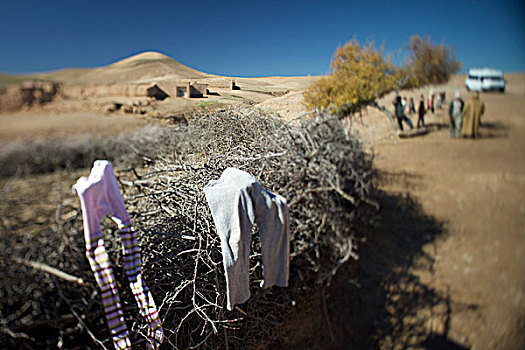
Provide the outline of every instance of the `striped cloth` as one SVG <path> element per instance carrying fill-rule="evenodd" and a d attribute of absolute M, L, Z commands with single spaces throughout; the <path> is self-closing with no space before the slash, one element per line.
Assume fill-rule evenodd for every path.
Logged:
<path fill-rule="evenodd" d="M 73 187 L 73 191 L 78 194 L 82 207 L 86 248 L 86 255 L 100 290 L 102 302 L 110 332 L 116 350 L 131 349 L 129 334 L 125 321 L 115 279 L 108 255 L 104 247 L 104 242 L 99 222 L 104 217 L 109 214 L 118 226 L 123 248 L 124 269 L 141 314 L 148 324 L 147 345 L 148 349 L 157 349 L 162 342 L 164 336 L 159 317 L 153 298 L 142 278 L 140 248 L 128 214 L 125 207 L 111 164 L 107 161 L 97 160 L 94 164 L 89 178 L 81 177 Z"/>

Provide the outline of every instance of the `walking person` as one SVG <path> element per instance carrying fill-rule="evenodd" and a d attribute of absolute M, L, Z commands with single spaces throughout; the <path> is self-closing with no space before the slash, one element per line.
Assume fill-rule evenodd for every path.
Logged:
<path fill-rule="evenodd" d="M 410 119 L 405 116 L 404 112 L 404 108 L 402 102 L 401 96 L 397 96 L 394 102 L 395 109 L 395 113 L 399 128 L 402 132 L 404 130 L 402 122 L 405 121 L 410 128 L 411 129 L 413 129 L 413 125 Z"/>
<path fill-rule="evenodd" d="M 452 138 L 456 138 L 460 136 L 463 120 L 463 113 L 464 103 L 459 92 L 460 91 L 456 91 L 454 100 L 450 103 L 449 112 L 449 117 L 450 121 L 449 125 L 450 135 Z"/>
<path fill-rule="evenodd" d="M 411 96 L 408 103 L 408 114 L 411 115 L 416 113 L 415 107 L 414 100 Z"/>
<path fill-rule="evenodd" d="M 417 128 L 424 127 L 424 117 L 426 113 L 424 96 L 422 94 L 420 97 L 420 100 L 418 108 L 418 115 Z"/>
<path fill-rule="evenodd" d="M 434 97 L 433 90 L 430 90 L 429 95 L 427 101 L 427 110 L 432 112 L 433 115 L 434 113 Z"/>
<path fill-rule="evenodd" d="M 480 93 L 476 91 L 472 98 L 465 105 L 463 112 L 463 124 L 461 130 L 461 137 L 470 137 L 475 138 L 479 136 L 479 128 L 481 117 L 485 111 L 485 107 L 484 103 L 480 99 L 479 94 Z"/>

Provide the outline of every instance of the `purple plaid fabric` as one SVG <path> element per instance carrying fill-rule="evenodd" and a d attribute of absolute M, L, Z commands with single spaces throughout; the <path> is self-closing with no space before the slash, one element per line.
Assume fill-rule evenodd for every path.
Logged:
<path fill-rule="evenodd" d="M 82 207 L 87 257 L 100 290 L 102 302 L 111 336 L 116 350 L 131 349 L 128 330 L 125 322 L 115 279 L 108 255 L 105 249 L 99 222 L 108 213 L 118 225 L 123 248 L 124 269 L 141 314 L 145 319 L 148 325 L 147 343 L 148 349 L 157 349 L 162 342 L 164 336 L 159 317 L 153 298 L 150 292 L 142 278 L 140 248 L 133 228 L 125 207 L 111 164 L 106 161 L 95 161 L 94 165 L 89 178 L 81 177 L 73 187 L 73 191 L 78 194 Z"/>

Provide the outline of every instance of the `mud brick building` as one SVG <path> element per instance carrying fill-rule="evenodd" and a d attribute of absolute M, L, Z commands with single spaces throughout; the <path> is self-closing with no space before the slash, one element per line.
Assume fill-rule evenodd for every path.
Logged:
<path fill-rule="evenodd" d="M 191 83 L 188 82 L 186 85 L 182 86 L 177 86 L 176 89 L 176 96 L 178 97 L 197 98 L 202 97 L 208 94 L 208 84 L 196 83 L 197 82 Z"/>

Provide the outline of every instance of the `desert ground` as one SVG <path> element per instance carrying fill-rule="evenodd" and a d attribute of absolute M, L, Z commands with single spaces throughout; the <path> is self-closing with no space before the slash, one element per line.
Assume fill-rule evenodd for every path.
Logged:
<path fill-rule="evenodd" d="M 525 349 L 525 74 L 507 74 L 508 86 L 506 93 L 483 93 L 481 97 L 487 108 L 482 120 L 481 137 L 477 139 L 450 139 L 448 128 L 447 106 L 425 117 L 430 133 L 412 138 L 398 138 L 386 116 L 371 109 L 347 125 L 362 137 L 365 149 L 374 154 L 378 174 L 377 183 L 381 212 L 379 224 L 370 228 L 370 234 L 361 249 L 360 273 L 357 277 L 342 268 L 328 289 L 306 306 L 299 307 L 295 315 L 281 327 L 289 348 L 344 349 L 348 348 L 417 349 Z M 0 113 L 0 148 L 18 142 L 30 143 L 43 138 L 58 139 L 66 136 L 89 133 L 106 137 L 137 129 L 151 123 L 171 123 L 206 107 L 218 107 L 228 104 L 247 104 L 286 119 L 292 119 L 303 113 L 302 92 L 316 77 L 233 78 L 241 90 L 228 89 L 229 78 L 209 75 L 172 64 L 170 72 L 178 79 L 194 79 L 208 82 L 211 95 L 198 99 L 175 98 L 152 102 L 141 96 L 120 96 L 107 93 L 91 96 L 73 95 L 40 106 L 24 107 L 19 110 Z M 36 208 L 53 212 L 52 204 L 79 174 L 73 172 L 0 179 L 1 197 L 42 193 L 41 184 L 49 189 L 42 200 L 33 197 L 31 204 L 15 209 L 1 205 L 2 226 L 36 230 L 47 219 L 34 215 Z M 137 80 L 135 73 L 123 74 L 129 71 L 130 62 L 138 68 L 138 60 L 128 61 L 89 71 L 74 70 L 55 73 L 52 79 L 61 78 L 72 86 L 114 86 L 119 76 Z M 467 101 L 470 96 L 463 86 L 463 76 L 454 76 L 447 85 L 400 92 L 404 96 L 418 100 L 420 94 L 427 95 L 429 90 L 445 91 L 449 99 L 457 89 Z M 149 83 L 170 81 L 163 64 L 154 69 L 155 80 L 145 73 L 138 78 Z M 106 107 L 114 103 L 142 107 L 144 112 L 109 111 Z M 379 102 L 391 109 L 392 94 Z"/>
<path fill-rule="evenodd" d="M 481 94 L 487 110 L 482 119 L 481 137 L 477 139 L 450 139 L 446 108 L 426 117 L 426 122 L 433 129 L 429 134 L 409 139 L 399 139 L 387 131 L 390 123 L 382 116 L 373 112 L 362 117 L 364 125 L 355 125 L 375 156 L 375 163 L 380 173 L 379 187 L 384 217 L 379 229 L 371 234 L 362 257 L 360 278 L 350 282 L 341 275 L 333 287 L 327 313 L 331 317 L 332 337 L 326 324 L 311 325 L 310 336 L 293 340 L 303 345 L 318 341 L 319 334 L 325 335 L 318 348 L 369 348 L 379 344 L 379 348 L 472 349 L 522 349 L 525 345 L 524 297 L 525 285 L 524 251 L 525 237 L 525 184 L 524 97 L 525 75 L 519 74 L 509 77 L 509 88 L 506 94 Z M 469 95 L 461 86 L 461 80 L 460 76 L 437 90 L 460 91 L 467 100 Z M 311 314 L 298 316 L 299 320 L 324 313 L 320 302 Z M 409 96 L 418 96 L 424 90 L 401 92 Z"/>

